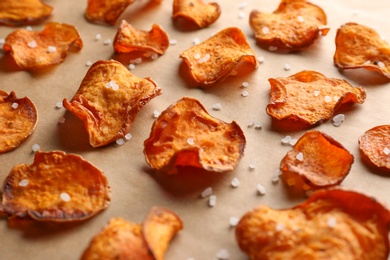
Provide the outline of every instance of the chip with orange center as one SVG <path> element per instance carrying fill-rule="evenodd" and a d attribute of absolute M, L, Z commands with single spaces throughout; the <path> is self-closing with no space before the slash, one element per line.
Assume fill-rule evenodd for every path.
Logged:
<path fill-rule="evenodd" d="M 33 164 L 20 164 L 15 166 L 6 178 L 3 184 L 2 193 L 3 200 L 0 206 L 0 212 L 5 214 L 10 218 L 30 218 L 40 221 L 65 222 L 78 221 L 84 220 L 92 217 L 103 210 L 108 207 L 110 200 L 110 188 L 103 172 L 87 161 L 80 156 L 59 151 L 44 152 L 38 151 L 35 155 Z"/>
<path fill-rule="evenodd" d="M 358 142 L 359 144 L 359 149 L 361 153 L 362 157 L 364 161 L 369 163 L 369 165 L 373 166 L 382 170 L 390 171 L 390 125 L 381 125 L 372 128 L 363 133 L 359 138 Z"/>
<path fill-rule="evenodd" d="M 115 25 L 116 22 L 120 15 L 124 12 L 126 8 L 134 2 L 134 0 L 88 0 L 87 7 L 85 11 L 85 16 L 87 20 L 93 23 L 99 23 L 111 25 Z"/>
<path fill-rule="evenodd" d="M 149 31 L 140 30 L 135 28 L 130 24 L 127 21 L 123 20 L 121 24 L 116 33 L 113 44 L 115 52 L 120 53 L 142 52 L 149 53 L 154 53 L 159 55 L 163 55 L 169 46 L 169 40 L 168 35 L 159 25 L 155 24 L 152 25 L 152 29 Z"/>
<path fill-rule="evenodd" d="M 231 27 L 219 32 L 207 40 L 188 49 L 181 53 L 180 57 L 181 57 L 187 66 L 190 75 L 196 83 L 202 86 L 212 85 L 223 80 L 234 72 L 234 70 L 240 62 L 247 62 L 255 68 L 257 68 L 258 64 L 255 53 L 251 48 L 247 41 L 244 33 L 239 28 Z"/>
<path fill-rule="evenodd" d="M 118 61 L 112 60 L 100 60 L 93 64 L 85 75 L 77 92 L 71 100 L 64 99 L 63 103 L 65 108 L 83 121 L 85 129 L 88 132 L 90 144 L 94 147 L 98 147 L 106 145 L 126 136 L 129 132 L 133 122 L 140 109 L 156 96 L 160 95 L 162 91 L 152 79 L 148 78 L 140 78 L 130 73 L 128 69 Z"/>
<path fill-rule="evenodd" d="M 339 68 L 343 70 L 348 69 L 356 69 L 361 68 L 378 72 L 388 78 L 390 78 L 390 45 L 373 29 L 369 27 L 355 23 L 346 23 L 337 30 L 335 41 L 336 45 L 336 50 L 334 56 L 334 64 Z"/>
<path fill-rule="evenodd" d="M 138 224 L 119 218 L 114 218 L 110 220 L 108 225 L 98 234 L 93 238 L 88 247 L 84 252 L 81 258 L 82 260 L 105 259 L 131 259 L 154 260 L 163 260 L 166 251 L 172 238 L 183 228 L 183 224 L 181 220 L 175 213 L 168 209 L 156 206 L 151 209 L 142 224 Z"/>
<path fill-rule="evenodd" d="M 19 1 L 11 0 L 0 0 L 0 25 L 13 26 L 32 25 L 37 24 L 43 21 L 49 17 L 54 8 L 44 3 L 40 0 L 17 0 Z"/>
<path fill-rule="evenodd" d="M 179 28 L 186 29 L 199 29 L 207 27 L 217 21 L 221 14 L 221 9 L 218 3 L 205 3 L 201 0 L 174 0 L 173 5 L 173 9 L 172 18 L 175 23 Z"/>
<path fill-rule="evenodd" d="M 152 169 L 163 172 L 172 173 L 177 173 L 179 168 L 190 167 L 216 172 L 226 172 L 231 171 L 235 168 L 242 156 L 245 148 L 246 140 L 243 132 L 239 125 L 234 121 L 230 123 L 224 122 L 209 115 L 204 107 L 198 100 L 188 97 L 184 97 L 164 110 L 153 124 L 149 138 L 144 141 L 144 152 L 147 162 Z"/>
<path fill-rule="evenodd" d="M 0 154 L 6 152 L 14 150 L 34 132 L 38 119 L 38 112 L 33 102 L 27 97 L 21 98 L 17 98 L 15 92 L 8 94 L 5 92 L 0 90 Z"/>
<path fill-rule="evenodd" d="M 267 106 L 266 111 L 271 117 L 278 120 L 282 120 L 286 119 L 293 123 L 297 121 L 311 126 L 318 125 L 330 119 L 341 105 L 349 103 L 363 103 L 366 97 L 366 93 L 364 87 L 353 87 L 346 81 L 342 79 L 330 78 L 316 71 L 302 71 L 286 78 L 270 78 L 269 80 L 271 87 L 270 98 L 270 102 Z"/>
<path fill-rule="evenodd" d="M 360 192 L 342 189 L 328 189 L 314 192 L 306 201 L 291 208 L 283 209 L 275 209 L 262 205 L 245 214 L 239 222 L 236 228 L 236 239 L 240 249 L 248 255 L 251 260 L 270 259 L 375 259 L 387 260 L 389 255 L 390 210 L 373 198 Z"/>
<path fill-rule="evenodd" d="M 82 41 L 77 30 L 74 26 L 66 24 L 52 22 L 54 23 L 47 23 L 42 31 L 32 31 L 25 29 L 19 29 L 13 32 L 6 37 L 3 48 L 5 52 L 10 54 L 21 69 L 28 70 L 36 70 L 63 62 L 70 50 L 81 50 L 83 46 Z"/>
<path fill-rule="evenodd" d="M 282 172 L 282 177 L 288 186 L 293 186 L 298 189 L 309 190 L 324 188 L 335 186 L 341 183 L 348 174 L 354 161 L 353 155 L 346 150 L 341 144 L 328 135 L 316 130 L 311 130 L 302 135 L 294 146 L 292 150 L 287 153 L 280 163 L 280 169 Z"/>
<path fill-rule="evenodd" d="M 275 51 L 286 52 L 304 50 L 313 44 L 317 39 L 321 35 L 325 36 L 330 29 L 326 26 L 327 22 L 327 18 L 325 12 L 318 6 L 304 0 L 282 0 L 277 9 L 272 13 L 266 13 L 255 10 L 251 11 L 249 22 L 259 46 L 267 49 L 271 51 Z"/>

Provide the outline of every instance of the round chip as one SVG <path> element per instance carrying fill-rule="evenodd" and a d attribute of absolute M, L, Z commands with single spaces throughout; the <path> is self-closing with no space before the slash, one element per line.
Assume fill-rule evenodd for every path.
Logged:
<path fill-rule="evenodd" d="M 0 0 L 0 25 L 15 26 L 30 25 L 37 24 L 48 18 L 51 14 L 54 8 L 44 3 L 40 0 Z"/>

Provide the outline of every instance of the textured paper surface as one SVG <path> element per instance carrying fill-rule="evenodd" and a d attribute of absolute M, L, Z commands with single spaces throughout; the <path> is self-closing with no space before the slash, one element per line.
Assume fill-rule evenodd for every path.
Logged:
<path fill-rule="evenodd" d="M 250 11 L 254 9 L 270 12 L 277 8 L 278 1 L 255 0 L 239 1 L 228 0 L 216 1 L 221 5 L 222 15 L 216 23 L 205 29 L 188 32 L 176 30 L 171 19 L 173 1 L 163 0 L 161 4 L 152 4 L 145 0 L 137 1 L 125 11 L 114 27 L 88 23 L 83 16 L 87 1 L 65 0 L 49 0 L 44 2 L 56 8 L 50 20 L 75 25 L 79 31 L 85 47 L 79 52 L 69 54 L 65 61 L 51 69 L 36 73 L 11 70 L 8 65 L 8 58 L 0 54 L 0 90 L 15 91 L 18 97 L 29 96 L 36 105 L 40 116 L 35 132 L 16 150 L 0 155 L 0 182 L 4 180 L 14 165 L 22 163 L 30 164 L 33 160 L 32 146 L 38 143 L 43 151 L 59 150 L 79 154 L 105 172 L 112 189 L 112 201 L 108 209 L 91 219 L 75 225 L 29 225 L 17 226 L 8 223 L 5 218 L 0 219 L 0 259 L 78 259 L 93 237 L 113 217 L 121 217 L 134 222 L 141 222 L 149 209 L 156 205 L 165 206 L 177 213 L 184 221 L 184 229 L 173 239 L 165 258 L 173 260 L 197 259 L 216 259 L 217 254 L 222 248 L 228 250 L 231 259 L 247 259 L 236 244 L 234 230 L 229 224 L 229 217 L 239 217 L 256 206 L 264 204 L 274 208 L 286 208 L 301 202 L 304 198 L 291 196 L 283 183 L 273 184 L 272 178 L 281 160 L 292 147 L 281 144 L 281 139 L 288 135 L 298 139 L 306 130 L 281 131 L 271 121 L 265 110 L 269 96 L 268 78 L 289 76 L 303 70 L 315 70 L 331 77 L 345 79 L 354 86 L 364 86 L 368 94 L 365 104 L 352 106 L 342 112 L 347 116 L 343 124 L 336 128 L 330 121 L 314 128 L 323 131 L 344 145 L 356 157 L 351 171 L 341 186 L 363 191 L 390 205 L 389 191 L 390 176 L 378 174 L 369 169 L 361 162 L 358 147 L 358 137 L 365 131 L 375 126 L 389 123 L 389 113 L 390 82 L 381 77 L 361 70 L 341 73 L 333 64 L 334 39 L 337 28 L 347 22 L 357 22 L 376 29 L 383 37 L 390 38 L 389 14 L 390 2 L 383 0 L 361 1 L 311 1 L 322 7 L 328 16 L 329 34 L 322 38 L 306 51 L 292 54 L 277 54 L 261 49 L 256 45 L 248 20 Z M 72 98 L 88 69 L 85 62 L 115 58 L 112 45 L 105 45 L 104 40 L 113 38 L 121 19 L 125 19 L 138 29 L 149 30 L 154 22 L 161 25 L 177 43 L 169 47 L 166 54 L 156 60 L 139 64 L 131 72 L 140 77 L 151 77 L 163 90 L 163 94 L 146 105 L 137 116 L 131 130 L 132 139 L 119 146 L 114 144 L 94 150 L 88 143 L 88 137 L 79 120 L 63 108 L 57 109 L 55 103 Z M 247 143 L 244 156 L 233 172 L 222 174 L 201 174 L 192 172 L 171 176 L 157 175 L 150 171 L 143 154 L 143 142 L 149 136 L 155 110 L 162 111 L 183 96 L 198 98 L 212 115 L 227 122 L 237 121 L 245 132 Z M 264 62 L 256 69 L 239 76 L 229 78 L 216 86 L 206 89 L 191 88 L 180 74 L 180 53 L 192 46 L 195 39 L 202 41 L 224 28 L 233 26 L 241 28 L 258 57 L 264 57 Z M 216 207 L 208 207 L 208 199 L 200 198 L 200 193 L 208 187 L 212 187 L 217 199 Z M 0 26 L 0 38 L 4 38 L 16 28 Z M 258 195 L 256 184 L 262 184 L 266 189 L 266 195 Z M 250 121 L 261 122 L 263 128 L 247 127 Z M 231 182 L 236 177 L 241 184 L 236 188 L 232 188 Z M 211 109 L 215 103 L 220 103 L 222 108 L 218 111 Z M 60 117 L 65 117 L 65 123 L 57 124 Z M 249 82 L 248 88 L 241 88 L 243 82 Z M 40 30 L 43 25 L 33 26 L 33 30 Z M 292 68 L 286 72 L 284 65 L 289 64 Z M 101 34 L 101 40 L 95 41 L 96 34 Z M 247 98 L 241 95 L 244 90 L 248 92 Z M 129 60 L 120 60 L 127 65 Z"/>

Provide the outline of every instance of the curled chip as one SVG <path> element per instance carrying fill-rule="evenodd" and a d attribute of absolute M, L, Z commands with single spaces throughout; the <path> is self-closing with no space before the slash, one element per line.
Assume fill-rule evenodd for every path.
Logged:
<path fill-rule="evenodd" d="M 36 24 L 44 20 L 49 17 L 54 8 L 44 3 L 40 0 L 17 0 L 19 1 L 11 0 L 0 0 L 0 25 L 15 26 L 27 25 L 31 25 Z"/>
<path fill-rule="evenodd" d="M 123 20 L 120 26 L 114 39 L 114 43 L 113 44 L 115 52 L 120 53 L 128 53 L 136 51 L 159 54 L 160 55 L 164 54 L 169 46 L 169 40 L 168 35 L 158 24 L 154 24 L 149 32 L 141 30 L 138 30 L 124 20 Z"/>
<path fill-rule="evenodd" d="M 189 70 L 190 74 L 197 83 L 201 85 L 210 85 L 222 80 L 231 74 L 236 66 L 241 62 L 249 62 L 257 69 L 258 63 L 254 52 L 249 45 L 243 32 L 238 28 L 230 27 L 219 32 L 204 42 L 200 43 L 181 53 L 180 57 L 183 59 Z"/>
<path fill-rule="evenodd" d="M 372 165 L 378 168 L 386 171 L 390 171 L 390 125 L 381 125 L 370 129 L 363 134 L 359 138 L 359 148 L 362 155 L 364 159 Z"/>
<path fill-rule="evenodd" d="M 291 151 L 289 151 L 280 163 L 280 169 L 282 172 L 282 178 L 284 179 L 288 186 L 295 186 L 304 190 L 324 188 L 337 185 L 341 183 L 343 179 L 347 176 L 354 161 L 354 157 L 339 143 L 331 137 L 318 131 L 313 130 L 307 132 L 302 136 L 299 139 Z"/>
<path fill-rule="evenodd" d="M 327 17 L 323 10 L 318 6 L 304 0 L 282 0 L 277 10 L 272 13 L 264 13 L 257 10 L 253 10 L 250 15 L 250 25 L 255 35 L 257 42 L 260 47 L 269 49 L 271 51 L 275 51 L 286 52 L 303 50 L 313 44 L 320 35 L 324 36 L 328 33 L 329 29 L 326 25 L 327 23 Z"/>
<path fill-rule="evenodd" d="M 33 102 L 29 98 L 25 97 L 20 99 L 16 98 L 16 94 L 12 91 L 9 95 L 5 92 L 0 90 L 0 153 L 8 152 L 16 148 L 25 140 L 32 134 L 35 129 L 37 123 L 38 117 L 38 113 L 36 108 Z"/>
<path fill-rule="evenodd" d="M 101 23 L 110 25 L 114 25 L 119 17 L 125 10 L 126 8 L 134 2 L 134 0 L 88 0 L 87 9 L 86 7 L 85 16 L 88 21 L 95 23 Z"/>
<path fill-rule="evenodd" d="M 249 255 L 250 260 L 271 259 L 375 259 L 387 260 L 389 255 L 389 241 L 390 213 L 388 209 L 374 199 L 361 193 L 340 189 L 329 189 L 315 192 L 304 202 L 289 209 L 276 210 L 265 206 L 260 206 L 245 214 L 238 223 L 236 230 L 236 236 L 237 242 L 242 251 Z"/>
<path fill-rule="evenodd" d="M 106 178 L 100 170 L 79 156 L 74 154 L 67 154 L 61 151 L 44 152 L 38 151 L 35 155 L 33 164 L 29 165 L 25 164 L 16 165 L 11 171 L 3 183 L 3 200 L 0 206 L 0 212 L 5 213 L 8 217 L 31 218 L 40 221 L 64 222 L 85 220 L 95 215 L 106 208 L 110 201 L 110 189 Z"/>
<path fill-rule="evenodd" d="M 172 18 L 177 26 L 180 28 L 197 29 L 204 28 L 210 25 L 216 21 L 220 17 L 221 13 L 220 6 L 216 3 L 209 3 L 205 4 L 202 0 L 174 0 L 173 5 L 173 11 Z"/>
<path fill-rule="evenodd" d="M 122 138 L 129 132 L 137 114 L 141 108 L 153 98 L 161 94 L 161 90 L 151 78 L 142 79 L 132 74 L 121 63 L 114 60 L 100 60 L 92 65 L 85 76 L 77 92 L 69 103 L 66 98 L 63 101 L 64 107 L 82 120 L 89 136 L 89 142 L 94 147 L 103 146 Z"/>
<path fill-rule="evenodd" d="M 98 234 L 93 238 L 88 247 L 84 252 L 81 258 L 82 260 L 105 259 L 131 259 L 154 260 L 162 260 L 171 240 L 183 227 L 181 219 L 173 212 L 165 208 L 159 207 L 153 207 L 150 211 L 142 224 L 136 224 L 125 220 L 121 218 L 115 218 L 111 219 L 108 225 Z"/>
<path fill-rule="evenodd" d="M 177 167 L 194 167 L 203 169 L 207 171 L 224 172 L 230 171 L 234 169 L 243 155 L 246 142 L 244 134 L 239 125 L 234 121 L 229 124 L 215 118 L 211 117 L 203 106 L 198 100 L 188 97 L 184 97 L 163 111 L 154 123 L 149 137 L 144 143 L 144 153 L 148 164 L 155 170 L 164 172 L 173 173 L 177 172 Z"/>
<path fill-rule="evenodd" d="M 341 69 L 352 69 L 361 68 L 373 71 L 377 71 L 386 77 L 390 79 L 390 45 L 384 40 L 381 37 L 375 30 L 366 26 L 353 23 L 347 23 L 338 28 L 335 40 L 336 46 L 336 50 L 334 56 L 334 64 Z"/>
<path fill-rule="evenodd" d="M 59 23 L 47 23 L 45 26 L 43 31 L 30 31 L 26 29 L 18 29 L 7 36 L 3 47 L 4 51 L 12 56 L 18 66 L 23 69 L 28 70 L 40 69 L 40 68 L 61 63 L 66 58 L 67 54 L 70 49 L 80 50 L 84 46 L 76 28 L 71 25 Z"/>
<path fill-rule="evenodd" d="M 363 103 L 366 97 L 366 93 L 363 87 L 353 87 L 346 81 L 341 79 L 329 78 L 320 73 L 313 71 L 302 71 L 286 78 L 270 78 L 269 80 L 271 87 L 270 98 L 270 102 L 267 106 L 266 110 L 269 115 L 275 119 L 280 120 L 287 119 L 291 121 L 299 121 L 307 124 L 311 126 L 318 125 L 331 118 L 340 106 L 347 103 Z"/>

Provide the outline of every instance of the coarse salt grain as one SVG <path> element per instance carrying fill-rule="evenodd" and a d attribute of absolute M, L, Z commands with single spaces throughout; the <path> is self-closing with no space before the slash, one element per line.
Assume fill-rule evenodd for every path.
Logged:
<path fill-rule="evenodd" d="M 304 22 L 304 17 L 300 16 L 297 16 L 298 21 L 300 22 Z"/>
<path fill-rule="evenodd" d="M 332 97 L 328 96 L 325 96 L 324 98 L 325 102 L 329 103 L 330 102 L 332 101 Z"/>
<path fill-rule="evenodd" d="M 296 155 L 296 159 L 299 161 L 303 161 L 303 157 L 304 159 L 303 155 L 303 154 L 304 153 L 300 152 Z"/>
<path fill-rule="evenodd" d="M 246 97 L 249 95 L 249 92 L 245 90 L 243 92 L 242 90 L 241 96 Z"/>
<path fill-rule="evenodd" d="M 231 185 L 233 188 L 237 188 L 238 187 L 240 183 L 238 179 L 236 178 L 235 178 L 231 181 Z"/>
<path fill-rule="evenodd" d="M 210 195 L 209 200 L 209 206 L 212 207 L 216 206 L 216 198 L 217 200 L 216 195 Z"/>
<path fill-rule="evenodd" d="M 198 63 L 201 63 L 199 64 L 207 62 L 210 58 L 211 57 L 210 54 L 206 53 L 208 54 L 204 54 L 206 55 L 202 57 L 203 58 L 198 59 Z"/>
<path fill-rule="evenodd" d="M 32 27 L 31 26 L 27 26 L 26 29 L 26 30 L 31 31 L 32 31 Z"/>
<path fill-rule="evenodd" d="M 128 68 L 131 70 L 135 69 L 136 66 L 135 65 L 131 63 L 132 64 L 129 64 Z"/>
<path fill-rule="evenodd" d="M 66 120 L 65 117 L 60 117 L 58 121 L 58 123 L 62 124 L 65 123 Z"/>
<path fill-rule="evenodd" d="M 110 45 L 112 41 L 111 39 L 105 39 L 103 43 L 105 45 Z"/>
<path fill-rule="evenodd" d="M 89 67 L 93 64 L 92 61 L 87 61 L 86 64 L 87 67 Z"/>
<path fill-rule="evenodd" d="M 123 138 L 120 138 L 116 140 L 116 144 L 119 145 L 123 145 L 125 141 L 124 140 Z"/>
<path fill-rule="evenodd" d="M 193 45 L 196 45 L 200 43 L 200 39 L 198 38 L 194 38 L 193 41 Z"/>
<path fill-rule="evenodd" d="M 194 55 L 194 59 L 198 60 L 199 58 L 200 60 L 201 56 L 199 53 L 195 53 Z"/>
<path fill-rule="evenodd" d="M 262 26 L 262 33 L 264 34 L 268 34 L 270 30 L 268 27 L 264 26 L 263 28 Z"/>
<path fill-rule="evenodd" d="M 288 135 L 286 136 L 282 139 L 281 138 L 281 143 L 287 145 L 289 144 L 292 138 L 290 138 L 292 137 Z"/>
<path fill-rule="evenodd" d="M 297 143 L 298 139 L 294 138 L 292 138 L 289 142 L 290 145 L 293 146 Z"/>
<path fill-rule="evenodd" d="M 249 164 L 249 170 L 251 170 L 251 171 L 256 169 L 256 162 L 253 162 Z"/>
<path fill-rule="evenodd" d="M 57 51 L 57 48 L 54 46 L 48 46 L 47 51 L 47 52 L 52 53 Z"/>
<path fill-rule="evenodd" d="M 266 188 L 262 185 L 261 184 L 257 184 L 257 190 L 260 195 L 265 195 L 266 193 Z"/>
<path fill-rule="evenodd" d="M 384 68 L 385 66 L 386 65 L 382 62 L 378 62 L 377 65 L 379 68 Z"/>
<path fill-rule="evenodd" d="M 340 98 L 339 96 L 335 96 L 334 95 L 333 100 L 337 102 Z"/>
<path fill-rule="evenodd" d="M 32 48 L 36 48 L 37 46 L 37 42 L 34 40 L 27 43 L 28 48 L 29 47 Z"/>
<path fill-rule="evenodd" d="M 101 39 L 102 38 L 101 34 L 96 34 L 95 37 L 96 42 L 97 41 Z"/>
<path fill-rule="evenodd" d="M 290 65 L 286 63 L 284 66 L 284 70 L 287 71 L 291 70 L 291 65 Z"/>
<path fill-rule="evenodd" d="M 264 63 L 265 59 L 263 56 L 259 56 L 257 60 L 258 60 L 259 63 Z"/>
<path fill-rule="evenodd" d="M 262 123 L 260 122 L 255 122 L 254 127 L 255 125 L 255 129 L 259 130 L 262 129 Z"/>
<path fill-rule="evenodd" d="M 170 45 L 176 45 L 177 44 L 177 40 L 175 39 L 170 39 L 169 42 Z"/>
<path fill-rule="evenodd" d="M 275 229 L 277 230 L 275 231 L 280 231 L 284 230 L 285 227 L 283 223 L 277 223 Z"/>
<path fill-rule="evenodd" d="M 245 13 L 243 12 L 239 12 L 238 17 L 239 19 L 243 19 L 245 17 Z"/>
<path fill-rule="evenodd" d="M 132 137 L 133 136 L 129 133 L 128 133 L 124 136 L 126 140 L 130 140 Z"/>
<path fill-rule="evenodd" d="M 33 144 L 32 147 L 32 151 L 35 152 L 39 150 L 40 150 L 40 146 L 37 144 Z"/>
<path fill-rule="evenodd" d="M 334 126 L 340 126 L 345 119 L 345 115 L 343 114 L 337 114 L 339 115 L 335 115 L 332 119 L 332 122 Z"/>
<path fill-rule="evenodd" d="M 151 55 L 151 59 L 154 60 L 155 60 L 159 57 L 158 54 L 154 53 Z"/>
<path fill-rule="evenodd" d="M 336 226 L 337 222 L 336 218 L 332 217 L 330 217 L 327 222 L 328 227 L 333 228 Z"/>
<path fill-rule="evenodd" d="M 60 195 L 61 200 L 63 200 L 65 202 L 69 202 L 71 199 L 70 195 L 68 193 L 64 192 L 60 193 Z"/>
<path fill-rule="evenodd" d="M 229 219 L 229 223 L 231 227 L 233 227 L 237 226 L 238 223 L 240 219 L 236 217 L 230 217 Z"/>
<path fill-rule="evenodd" d="M 192 146 L 193 145 L 195 144 L 194 139 L 195 138 L 191 138 L 191 137 L 187 139 L 187 143 Z"/>
<path fill-rule="evenodd" d="M 213 189 L 212 191 L 212 187 L 209 187 L 207 188 L 203 191 L 202 191 L 200 195 L 202 197 L 200 198 L 205 198 L 210 196 L 211 194 L 212 196 Z"/>
<path fill-rule="evenodd" d="M 385 155 L 389 155 L 390 153 L 390 149 L 386 147 L 383 149 L 383 151 Z"/>
<path fill-rule="evenodd" d="M 143 63 L 142 62 L 142 58 L 137 58 L 135 59 L 134 59 L 132 63 L 137 64 Z"/>
<path fill-rule="evenodd" d="M 61 101 L 57 101 L 59 102 L 56 102 L 56 108 L 63 108 L 63 103 Z"/>
<path fill-rule="evenodd" d="M 276 51 L 279 49 L 275 46 L 271 46 L 267 49 L 269 49 L 269 51 L 274 52 L 272 51 Z"/>
<path fill-rule="evenodd" d="M 316 96 L 316 97 L 320 95 L 320 91 L 314 91 L 314 96 Z"/>
<path fill-rule="evenodd" d="M 157 110 L 154 110 L 153 112 L 153 116 L 154 118 L 158 118 L 160 116 L 161 112 Z"/>
<path fill-rule="evenodd" d="M 246 82 L 243 82 L 241 86 L 245 88 L 247 88 L 249 86 L 249 82 L 245 81 Z"/>
<path fill-rule="evenodd" d="M 253 127 L 255 123 L 255 122 L 256 121 L 253 120 L 249 121 L 247 126 L 249 127 Z"/>
<path fill-rule="evenodd" d="M 216 256 L 218 260 L 228 260 L 230 256 L 229 252 L 225 249 L 222 249 L 218 251 Z"/>
<path fill-rule="evenodd" d="M 15 102 L 14 103 L 13 102 L 11 106 L 13 109 L 17 109 L 19 105 L 17 105 L 19 104 Z"/>
<path fill-rule="evenodd" d="M 279 182 L 280 178 L 280 176 L 282 173 L 280 169 L 277 169 L 274 174 L 272 178 L 272 182 L 273 184 L 277 184 Z"/>
<path fill-rule="evenodd" d="M 29 183 L 29 180 L 28 179 L 24 179 L 20 181 L 18 185 L 22 187 L 26 187 Z"/>
<path fill-rule="evenodd" d="M 213 103 L 212 109 L 217 111 L 221 110 L 222 106 L 220 103 L 215 103 L 214 105 Z"/>

